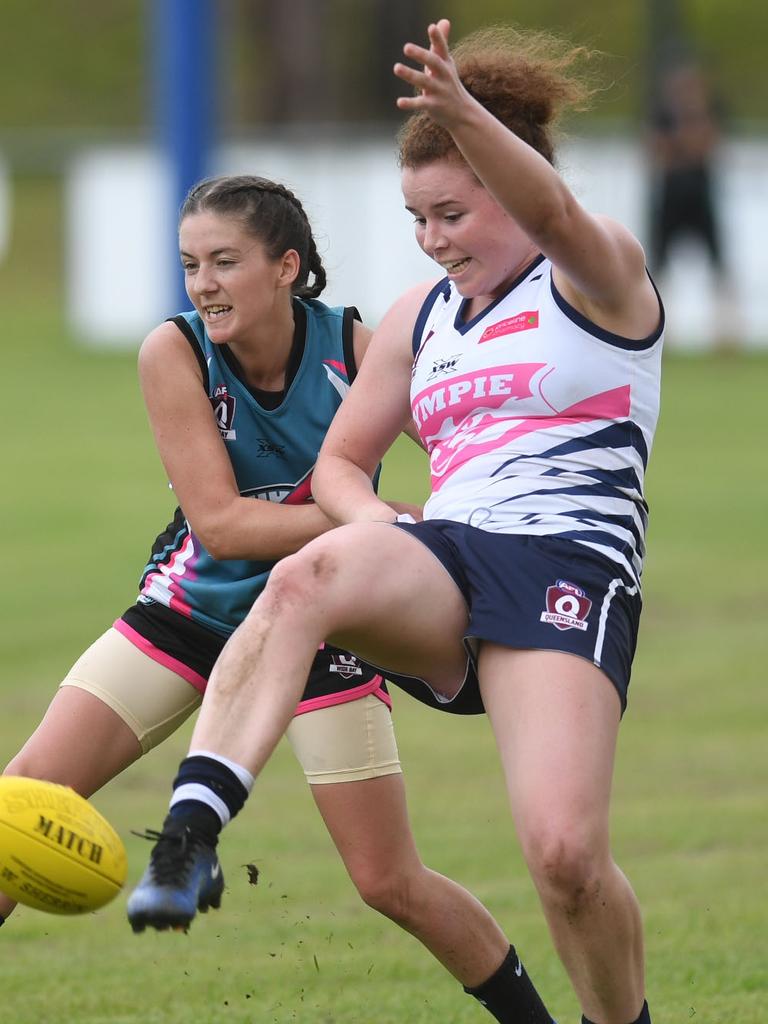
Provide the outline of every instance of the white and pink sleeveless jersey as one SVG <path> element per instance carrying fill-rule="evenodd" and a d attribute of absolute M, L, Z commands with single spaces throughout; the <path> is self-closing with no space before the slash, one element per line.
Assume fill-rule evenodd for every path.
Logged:
<path fill-rule="evenodd" d="M 540 256 L 493 305 L 468 322 L 464 320 L 465 301 L 447 279 L 436 285 L 424 303 L 414 330 L 414 363 L 411 392 L 412 413 L 430 458 L 431 492 L 423 518 L 456 520 L 491 532 L 559 537 L 592 547 L 620 565 L 637 584 L 641 576 L 647 515 L 643 481 L 659 409 L 661 355 L 664 321 L 662 307 L 657 332 L 642 341 L 630 341 L 599 328 L 570 306 L 553 286 L 550 262 Z"/>

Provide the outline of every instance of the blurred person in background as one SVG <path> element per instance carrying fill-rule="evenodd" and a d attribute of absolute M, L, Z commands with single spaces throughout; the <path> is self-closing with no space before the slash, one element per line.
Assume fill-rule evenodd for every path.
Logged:
<path fill-rule="evenodd" d="M 139 361 L 141 383 L 158 450 L 179 504 L 174 520 L 157 539 L 141 580 L 139 598 L 76 662 L 57 691 L 40 726 L 6 768 L 6 774 L 40 778 L 67 785 L 88 797 L 167 737 L 198 707 L 213 665 L 226 640 L 250 608 L 280 560 L 335 526 L 311 499 L 310 480 L 321 442 L 362 361 L 372 333 L 357 320 L 354 308 L 330 307 L 318 300 L 327 280 L 305 212 L 297 197 L 283 185 L 250 175 L 206 180 L 191 190 L 181 210 L 179 238 L 187 290 L 194 308 L 161 324 L 143 341 Z M 344 650 L 321 643 L 311 660 L 288 734 L 323 819 L 363 900 L 416 937 L 471 992 L 494 976 L 494 987 L 522 1005 L 542 1005 L 510 944 L 488 911 L 463 887 L 422 865 L 412 834 L 387 691 L 380 673 Z M 206 899 L 175 908 L 165 924 L 186 927 L 197 910 L 219 905 L 225 880 L 219 871 L 210 880 Z M 160 874 L 173 869 L 176 851 L 196 849 L 197 835 L 182 824 L 165 843 L 168 859 L 155 864 Z M 0 924 L 14 908 L 12 901 L 0 893 Z M 222 777 L 218 807 L 226 807 L 227 777 Z M 394 504 L 396 508 L 420 517 L 419 508 Z"/>
<path fill-rule="evenodd" d="M 416 90 L 397 104 L 411 114 L 399 136 L 403 191 L 420 247 L 442 267 L 443 279 L 413 288 L 397 301 L 377 329 L 365 362 L 323 445 L 312 487 L 318 503 L 339 526 L 279 563 L 255 606 L 225 647 L 214 669 L 192 740 L 192 753 L 179 767 L 167 820 L 144 877 L 128 901 L 128 918 L 163 926 L 173 902 L 205 900 L 219 831 L 241 806 L 287 725 L 317 644 L 331 637 L 432 706 L 487 712 L 496 737 L 516 829 L 554 941 L 582 1008 L 582 1024 L 650 1024 L 644 978 L 643 928 L 636 896 L 610 854 L 609 813 L 615 750 L 638 634 L 647 509 L 642 486 L 658 413 L 664 312 L 639 243 L 624 226 L 582 208 L 554 169 L 553 123 L 563 108 L 582 106 L 591 91 L 575 67 L 585 52 L 547 35 L 494 28 L 472 34 L 449 53 L 449 23 L 444 19 L 428 28 L 429 49 L 408 43 L 403 52 L 422 69 L 397 63 L 394 73 Z M 375 494 L 371 478 L 382 455 L 413 417 L 430 456 L 432 491 L 421 522 L 406 523 Z M 477 997 L 504 1022 L 551 1024 L 545 1007 L 503 1005 L 490 985 Z M 174 870 L 166 870 L 173 836 L 183 825 L 201 837 L 197 848 L 177 851 Z M 226 778 L 226 808 L 217 789 Z"/>
<path fill-rule="evenodd" d="M 650 266 L 655 275 L 666 272 L 678 242 L 690 240 L 702 247 L 712 271 L 715 344 L 722 349 L 738 344 L 739 327 L 733 289 L 724 254 L 717 172 L 721 149 L 724 115 L 723 106 L 700 62 L 691 54 L 678 53 L 663 60 L 653 83 L 649 140 L 651 163 L 650 224 L 651 253 Z"/>

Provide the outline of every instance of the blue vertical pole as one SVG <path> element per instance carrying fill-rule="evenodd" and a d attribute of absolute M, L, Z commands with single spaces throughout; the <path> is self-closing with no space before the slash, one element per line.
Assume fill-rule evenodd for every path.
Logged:
<path fill-rule="evenodd" d="M 216 100 L 218 46 L 216 35 L 215 0 L 148 0 L 153 15 L 148 20 L 152 29 L 153 61 L 153 116 L 157 144 L 170 172 L 172 197 L 165 230 L 165 248 L 174 267 L 179 267 L 177 232 L 178 213 L 185 196 L 193 184 L 209 174 L 218 112 Z M 174 293 L 171 297 L 171 313 L 187 308 L 189 302 L 184 289 L 181 268 L 173 275 Z"/>

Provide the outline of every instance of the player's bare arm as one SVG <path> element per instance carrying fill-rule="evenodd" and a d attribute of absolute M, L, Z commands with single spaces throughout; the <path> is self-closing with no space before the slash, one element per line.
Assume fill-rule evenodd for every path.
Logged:
<path fill-rule="evenodd" d="M 139 358 L 140 380 L 151 425 L 164 467 L 180 505 L 193 530 L 210 553 L 217 559 L 243 558 L 273 560 L 294 552 L 333 525 L 315 504 L 283 505 L 241 496 L 203 384 L 200 368 L 187 341 L 173 323 L 166 322 L 152 331 L 142 345 Z"/>
<path fill-rule="evenodd" d="M 338 523 L 361 521 L 395 521 L 395 511 L 374 494 L 371 477 L 377 465 L 396 438 L 412 421 L 408 392 L 413 356 L 411 342 L 413 325 L 420 307 L 431 285 L 418 285 L 395 303 L 375 332 L 364 361 L 349 394 L 334 418 L 321 450 L 313 480 L 313 496 L 327 514 Z"/>
<path fill-rule="evenodd" d="M 362 365 L 362 360 L 369 347 L 373 332 L 370 328 L 356 320 L 353 329 L 353 345 L 356 364 L 358 368 Z M 406 425 L 402 432 L 421 448 L 424 448 L 414 421 L 411 419 Z"/>

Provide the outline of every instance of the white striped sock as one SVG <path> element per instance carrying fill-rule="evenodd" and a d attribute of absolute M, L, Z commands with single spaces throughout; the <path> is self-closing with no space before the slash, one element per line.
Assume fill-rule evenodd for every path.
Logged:
<path fill-rule="evenodd" d="M 189 750 L 188 757 L 201 756 L 221 763 L 234 773 L 249 794 L 253 787 L 255 779 L 253 775 L 244 767 L 222 755 L 207 750 L 199 749 Z"/>
<path fill-rule="evenodd" d="M 205 804 L 215 812 L 219 818 L 223 827 L 230 821 L 231 817 L 227 804 L 222 800 L 208 787 L 198 783 L 185 783 L 174 790 L 169 806 L 170 808 L 182 801 L 191 800 Z"/>

